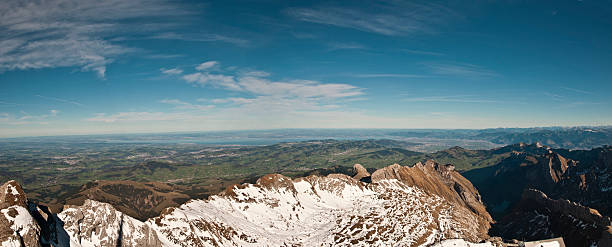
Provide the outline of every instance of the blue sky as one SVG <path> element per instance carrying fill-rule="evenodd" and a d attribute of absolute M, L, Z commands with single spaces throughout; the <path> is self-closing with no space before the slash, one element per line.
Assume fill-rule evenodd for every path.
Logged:
<path fill-rule="evenodd" d="M 464 1 L 237 1 L 193 1 L 135 0 L 131 1 L 57 0 L 46 1 L 10 0 L 0 3 L 0 137 L 16 136 L 289 128 L 474 128 L 597 125 L 612 125 L 612 18 L 612 1 L 476 1 L 466 5 Z"/>

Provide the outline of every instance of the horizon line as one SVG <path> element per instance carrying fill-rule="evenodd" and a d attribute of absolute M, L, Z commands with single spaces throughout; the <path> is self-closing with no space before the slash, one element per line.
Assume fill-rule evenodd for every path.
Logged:
<path fill-rule="evenodd" d="M 612 124 L 608 124 L 604 125 L 578 125 L 556 126 L 544 126 L 522 127 L 501 127 L 479 128 L 282 128 L 260 129 L 252 129 L 204 130 L 182 131 L 154 132 L 132 132 L 100 133 L 76 134 L 43 135 L 29 135 L 6 137 L 0 136 L 0 141 L 11 139 L 30 138 L 70 137 L 87 136 L 102 136 L 125 135 L 152 135 L 175 134 L 203 133 L 226 132 L 270 131 L 293 130 L 448 130 L 452 131 L 453 130 L 457 131 L 462 130 L 483 130 L 506 129 L 542 129 L 565 128 L 612 128 Z"/>

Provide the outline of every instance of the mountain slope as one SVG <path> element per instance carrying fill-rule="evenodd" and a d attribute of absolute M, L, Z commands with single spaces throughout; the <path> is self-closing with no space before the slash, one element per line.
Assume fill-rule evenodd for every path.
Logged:
<path fill-rule="evenodd" d="M 612 147 L 607 146 L 586 151 L 578 151 L 556 150 L 537 144 L 533 144 L 521 151 L 514 151 L 511 156 L 493 166 L 464 172 L 464 176 L 473 182 L 483 196 L 483 200 L 493 214 L 503 213 L 508 210 L 508 206 L 519 201 L 524 190 L 530 188 L 541 190 L 552 198 L 560 198 L 567 199 L 598 210 L 608 216 L 612 211 L 612 205 L 608 202 L 612 201 L 612 180 L 609 175 L 612 170 Z M 564 157 L 561 153 L 576 158 L 576 160 Z"/>
<path fill-rule="evenodd" d="M 598 211 L 567 200 L 556 200 L 548 198 L 545 194 L 537 190 L 529 189 L 524 192 L 522 197 L 518 204 L 510 214 L 500 220 L 491 230 L 494 235 L 506 238 L 517 238 L 519 235 L 522 239 L 529 240 L 533 240 L 551 238 L 562 235 L 567 246 L 612 246 L 612 226 L 609 217 L 601 215 Z"/>
<path fill-rule="evenodd" d="M 160 216 L 141 222 L 116 210 L 110 204 L 87 200 L 80 206 L 69 207 L 56 216 L 46 219 L 56 219 L 63 224 L 52 224 L 43 220 L 38 224 L 40 228 L 53 233 L 55 243 L 67 243 L 66 238 L 74 246 L 266 246 L 299 245 L 312 246 L 341 245 L 372 245 L 427 246 L 445 239 L 463 239 L 473 242 L 479 242 L 489 238 L 487 232 L 492 221 L 479 199 L 478 192 L 450 166 L 444 166 L 431 161 L 408 168 L 395 165 L 376 171 L 370 175 L 371 183 L 362 182 L 343 174 L 331 174 L 325 177 L 311 176 L 293 179 L 277 174 L 263 176 L 254 184 L 244 184 L 230 187 L 222 193 L 205 200 L 192 200 L 178 207 L 165 209 Z"/>
<path fill-rule="evenodd" d="M 157 216 L 163 209 L 173 206 L 178 206 L 191 198 L 188 195 L 181 193 L 186 188 L 179 186 L 156 182 L 115 181 L 106 181 L 102 180 L 88 183 L 83 186 L 80 192 L 69 197 L 66 201 L 66 205 L 82 205 L 86 199 L 108 203 L 117 209 L 124 213 L 140 220 L 145 220 L 149 218 Z"/>
<path fill-rule="evenodd" d="M 19 184 L 13 180 L 6 183 L 0 187 L 0 242 L 1 246 L 18 246 L 22 245 L 29 246 L 40 246 L 41 229 L 32 216 L 28 211 L 27 199 L 23 190 Z"/>
<path fill-rule="evenodd" d="M 532 240 L 563 236 L 569 246 L 590 246 L 609 231 L 609 216 L 612 211 L 612 180 L 609 175 L 612 170 L 612 147 L 606 146 L 586 151 L 555 150 L 539 144 L 533 144 L 521 151 L 514 151 L 511 156 L 493 166 L 464 172 L 464 176 L 472 181 L 481 193 L 490 213 L 499 220 L 493 227 L 492 233 L 508 239 L 519 239 Z M 602 243 L 598 246 L 609 246 Z"/>

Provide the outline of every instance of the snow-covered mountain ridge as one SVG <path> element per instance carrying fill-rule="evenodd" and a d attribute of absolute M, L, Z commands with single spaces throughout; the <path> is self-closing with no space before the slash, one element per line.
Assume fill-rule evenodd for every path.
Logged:
<path fill-rule="evenodd" d="M 480 200 L 480 196 L 471 184 L 451 167 L 429 161 L 424 164 L 418 163 L 413 168 L 394 165 L 378 170 L 370 175 L 362 172 L 354 178 L 341 174 L 332 174 L 325 177 L 313 176 L 293 179 L 277 174 L 266 175 L 253 184 L 236 185 L 207 200 L 192 200 L 178 207 L 165 209 L 160 216 L 141 222 L 116 210 L 109 204 L 88 200 L 81 206 L 68 207 L 56 216 L 52 215 L 46 219 L 57 219 L 58 224 L 52 224 L 38 216 L 32 231 L 49 243 L 56 246 L 110 246 L 426 246 L 443 243 L 444 239 L 463 239 L 470 242 L 482 242 L 489 238 L 487 232 L 492 221 Z M 0 235 L 1 246 L 19 246 L 19 242 L 3 242 L 4 235 Z M 30 206 L 30 215 L 36 210 L 36 206 Z M 20 232 L 13 230 L 12 236 L 20 236 Z M 363 171 L 360 166 L 356 166 L 356 171 Z M 37 233 L 35 225 L 42 229 Z"/>

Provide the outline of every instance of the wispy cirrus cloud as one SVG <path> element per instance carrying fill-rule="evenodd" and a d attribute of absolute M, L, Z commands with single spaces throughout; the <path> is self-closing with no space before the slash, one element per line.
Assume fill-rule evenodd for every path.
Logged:
<path fill-rule="evenodd" d="M 166 32 L 147 37 L 150 39 L 155 39 L 178 40 L 184 41 L 203 42 L 214 42 L 218 41 L 233 44 L 237 46 L 247 46 L 251 44 L 249 40 L 217 34 L 207 33 L 184 33 Z"/>
<path fill-rule="evenodd" d="M 121 112 L 113 114 L 98 113 L 93 117 L 85 119 L 86 121 L 93 122 L 115 123 L 116 122 L 128 122 L 151 121 L 164 121 L 187 120 L 192 119 L 193 115 L 181 112 L 176 113 L 156 112 L 135 112 Z"/>
<path fill-rule="evenodd" d="M 154 59 L 169 59 L 185 57 L 187 55 L 179 54 L 149 54 L 151 55 L 146 55 L 145 58 Z"/>
<path fill-rule="evenodd" d="M 374 73 L 372 74 L 350 74 L 349 76 L 360 78 L 424 78 L 429 76 L 417 74 L 405 74 L 385 73 Z"/>
<path fill-rule="evenodd" d="M 218 62 L 216 61 L 207 61 L 202 63 L 195 68 L 196 70 L 201 71 L 208 70 L 218 65 Z"/>
<path fill-rule="evenodd" d="M 49 123 L 48 120 L 57 116 L 60 111 L 54 109 L 50 109 L 48 113 L 37 115 L 32 115 L 26 112 L 21 111 L 17 114 L 7 113 L 0 113 L 0 125 L 44 125 Z"/>
<path fill-rule="evenodd" d="M 179 75 L 183 73 L 183 70 L 179 69 L 180 68 L 175 68 L 169 69 L 161 68 L 160 70 L 163 74 L 172 75 Z"/>
<path fill-rule="evenodd" d="M 346 43 L 342 43 L 337 42 L 333 43 L 329 43 L 328 46 L 330 51 L 341 50 L 362 50 L 367 48 L 367 47 L 361 44 L 352 42 Z"/>
<path fill-rule="evenodd" d="M 227 89 L 239 91 L 241 90 L 240 86 L 237 84 L 233 75 L 216 74 L 207 72 L 195 72 L 197 73 L 188 74 L 183 76 L 182 79 L 188 82 L 196 85 L 205 86 L 212 86 L 221 87 Z"/>
<path fill-rule="evenodd" d="M 403 1 L 384 1 L 369 4 L 367 9 L 361 8 L 357 4 L 353 6 L 326 5 L 310 8 L 291 8 L 284 10 L 288 15 L 302 21 L 348 28 L 385 35 L 395 36 L 396 35 L 407 35 L 415 33 L 428 33 L 435 32 L 435 26 L 443 24 L 458 16 L 453 10 L 441 5 L 427 2 L 423 3 L 418 3 Z"/>
<path fill-rule="evenodd" d="M 566 97 L 562 96 L 561 95 L 548 92 L 544 92 L 543 94 L 547 96 L 551 99 L 555 101 L 559 101 L 559 102 L 567 100 L 566 99 Z"/>
<path fill-rule="evenodd" d="M 472 95 L 447 95 L 443 96 L 434 96 L 416 97 L 404 98 L 403 101 L 408 102 L 441 102 L 462 103 L 504 103 L 504 101 L 500 101 L 491 99 L 479 98 Z"/>
<path fill-rule="evenodd" d="M 16 103 L 14 102 L 0 101 L 0 105 L 9 106 L 19 106 L 23 104 Z"/>
<path fill-rule="evenodd" d="M 34 95 L 37 97 L 42 99 L 54 101 L 64 103 L 73 105 L 81 107 L 85 107 L 85 105 L 79 102 L 73 100 L 65 99 L 54 97 L 45 96 L 41 95 Z"/>
<path fill-rule="evenodd" d="M 432 63 L 423 63 L 432 73 L 440 75 L 454 76 L 471 77 L 491 77 L 500 76 L 499 74 L 493 71 L 477 65 L 464 63 L 441 63 L 436 62 Z"/>
<path fill-rule="evenodd" d="M 437 56 L 442 56 L 446 55 L 444 53 L 429 51 L 418 50 L 406 49 L 401 49 L 401 51 L 407 53 L 420 55 Z"/>
<path fill-rule="evenodd" d="M 23 0 L 8 0 L 0 4 L 0 28 L 3 34 L 0 39 L 0 72 L 8 70 L 19 70 L 64 67 L 79 67 L 85 71 L 95 71 L 99 77 L 105 77 L 107 65 L 111 63 L 119 56 L 137 50 L 112 40 L 120 40 L 121 36 L 142 32 L 143 27 L 149 31 L 154 31 L 157 27 L 144 25 L 140 20 L 146 17 L 167 17 L 188 15 L 192 13 L 167 0 L 135 0 L 131 1 L 113 0 L 104 1 L 90 0 L 53 0 L 45 1 Z"/>
<path fill-rule="evenodd" d="M 174 105 L 176 109 L 201 110 L 200 111 L 204 110 L 208 110 L 213 108 L 216 106 L 214 105 L 206 105 L 194 104 L 186 102 L 176 99 L 165 99 L 160 101 L 162 103 Z"/>
<path fill-rule="evenodd" d="M 577 93 L 589 95 L 593 95 L 594 93 L 590 91 L 579 89 L 567 87 L 560 87 L 560 88 Z"/>
<path fill-rule="evenodd" d="M 552 106 L 559 108 L 577 107 L 601 105 L 603 102 L 589 101 L 585 101 L 584 99 L 580 99 L 580 97 L 574 97 L 553 93 L 547 92 L 542 93 L 554 102 Z M 576 92 L 582 94 L 589 94 L 589 92 Z M 571 91 L 575 91 L 571 89 L 567 89 L 562 87 L 562 88 Z"/>

